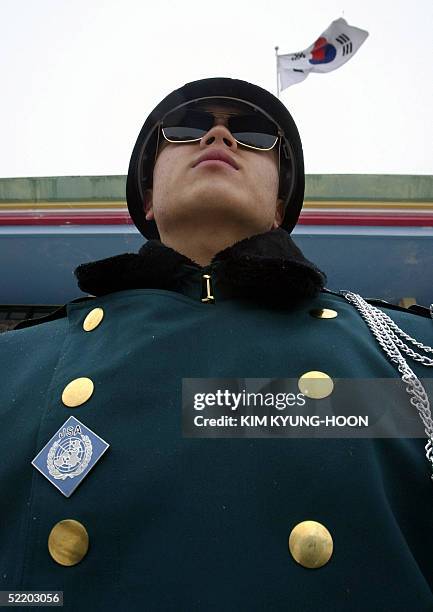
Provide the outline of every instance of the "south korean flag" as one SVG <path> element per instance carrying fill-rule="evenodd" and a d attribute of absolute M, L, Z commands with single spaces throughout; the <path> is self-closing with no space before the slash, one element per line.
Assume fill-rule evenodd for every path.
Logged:
<path fill-rule="evenodd" d="M 367 31 L 348 25 L 345 19 L 341 18 L 332 22 L 330 26 L 323 32 L 313 44 L 304 51 L 282 55 L 277 55 L 277 61 L 279 80 L 281 90 L 304 80 L 312 72 L 326 73 L 335 70 L 347 62 L 360 47 L 369 35 Z"/>

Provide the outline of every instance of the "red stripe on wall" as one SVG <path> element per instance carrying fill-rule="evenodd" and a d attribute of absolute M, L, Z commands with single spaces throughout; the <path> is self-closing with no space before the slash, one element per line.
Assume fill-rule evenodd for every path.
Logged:
<path fill-rule="evenodd" d="M 86 213 L 80 212 L 76 213 L 72 211 L 67 213 L 40 212 L 36 213 L 31 213 L 27 212 L 0 213 L 0 225 L 96 225 L 118 225 L 133 224 L 132 220 L 127 212 L 118 211 L 114 212 L 108 212 Z"/>
<path fill-rule="evenodd" d="M 300 214 L 299 225 L 336 225 L 359 226 L 416 226 L 433 227 L 433 213 L 380 213 L 322 212 L 306 211 Z M 131 225 L 132 221 L 128 213 L 123 211 L 91 212 L 78 212 L 70 211 L 66 213 L 18 211 L 20 212 L 0 212 L 0 226 L 21 225 L 31 226 L 36 225 Z"/>
<path fill-rule="evenodd" d="M 299 225 L 337 225 L 360 226 L 414 226 L 433 227 L 433 214 L 401 213 L 380 213 L 376 214 L 366 213 L 342 213 L 336 212 L 324 213 L 306 212 L 301 214 L 299 221 Z"/>

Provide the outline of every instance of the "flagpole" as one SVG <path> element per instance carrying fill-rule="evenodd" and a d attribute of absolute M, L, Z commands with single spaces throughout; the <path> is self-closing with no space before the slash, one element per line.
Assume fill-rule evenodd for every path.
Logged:
<path fill-rule="evenodd" d="M 277 96 L 279 99 L 280 92 L 279 83 L 278 64 L 278 51 L 279 47 L 277 46 L 275 46 L 276 62 L 276 70 L 277 88 Z"/>

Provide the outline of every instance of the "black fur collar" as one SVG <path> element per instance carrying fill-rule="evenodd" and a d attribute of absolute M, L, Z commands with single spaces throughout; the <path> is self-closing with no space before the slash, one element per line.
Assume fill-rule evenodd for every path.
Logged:
<path fill-rule="evenodd" d="M 211 263 L 215 268 L 218 283 L 229 296 L 245 297 L 282 306 L 292 304 L 304 299 L 311 299 L 319 293 L 326 283 L 326 275 L 312 263 L 306 259 L 285 230 L 279 228 L 241 240 L 216 254 Z M 141 248 L 138 254 L 127 253 L 101 260 L 80 265 L 75 271 L 80 289 L 95 296 L 99 296 L 122 290 L 143 288 L 167 289 L 182 292 L 182 285 L 188 275 L 196 274 L 196 270 L 202 268 L 197 263 L 157 240 L 148 240 Z"/>

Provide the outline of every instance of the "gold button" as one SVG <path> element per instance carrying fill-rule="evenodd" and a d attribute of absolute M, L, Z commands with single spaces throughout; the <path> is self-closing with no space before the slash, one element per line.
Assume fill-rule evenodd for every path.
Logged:
<path fill-rule="evenodd" d="M 53 527 L 49 535 L 48 542 L 49 553 L 56 562 L 64 566 L 72 566 L 80 562 L 87 553 L 89 545 L 89 539 L 88 534 L 84 526 L 78 521 L 71 519 L 67 519 L 59 522 Z"/>
<path fill-rule="evenodd" d="M 102 308 L 94 308 L 89 312 L 84 320 L 83 324 L 83 328 L 86 332 L 94 330 L 101 322 L 104 316 L 104 312 Z"/>
<path fill-rule="evenodd" d="M 333 541 L 331 535 L 324 525 L 315 521 L 307 520 L 296 525 L 291 532 L 289 538 L 289 550 L 296 562 L 307 568 L 317 568 L 321 567 L 327 563 L 332 555 L 333 551 Z"/>
<path fill-rule="evenodd" d="M 321 308 L 323 309 L 314 309 L 310 311 L 310 315 L 316 318 L 325 319 L 331 319 L 337 317 L 338 315 L 337 311 L 336 311 L 332 309 L 325 308 Z"/>
<path fill-rule="evenodd" d="M 94 388 L 94 384 L 90 378 L 82 377 L 72 380 L 64 389 L 62 395 L 62 402 L 69 407 L 76 407 L 85 403 L 92 395 Z"/>
<path fill-rule="evenodd" d="M 317 399 L 321 399 L 327 397 L 333 392 L 334 384 L 332 380 L 326 373 L 318 371 L 309 371 L 301 376 L 298 381 L 298 386 L 301 392 L 307 397 Z"/>

